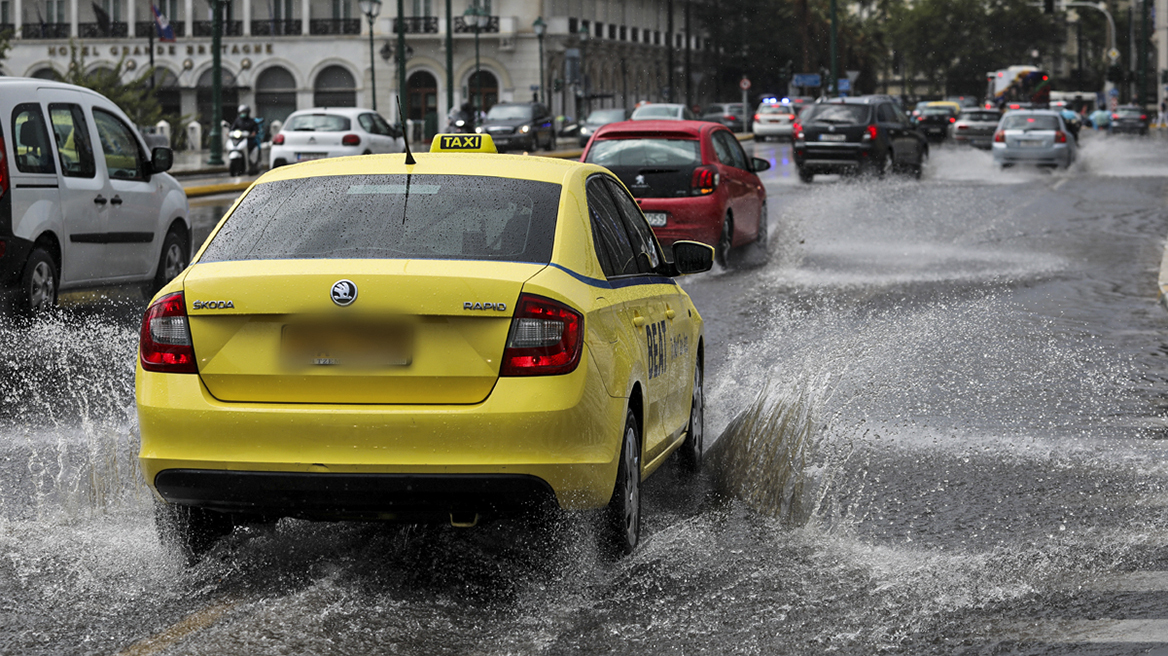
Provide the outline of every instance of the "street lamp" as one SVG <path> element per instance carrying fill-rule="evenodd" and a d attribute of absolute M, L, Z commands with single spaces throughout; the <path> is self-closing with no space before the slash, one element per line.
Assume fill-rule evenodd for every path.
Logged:
<path fill-rule="evenodd" d="M 545 105 L 549 104 L 544 83 L 544 38 L 547 28 L 547 26 L 540 15 L 533 23 L 533 30 L 538 39 L 539 49 L 540 76 L 539 81 L 541 98 Z"/>
<path fill-rule="evenodd" d="M 372 110 L 377 111 L 375 62 L 374 37 L 374 23 L 381 10 L 381 0 L 359 0 L 359 5 L 361 12 L 367 17 L 369 24 L 369 32 L 371 77 Z"/>
<path fill-rule="evenodd" d="M 578 35 L 580 42 L 580 81 L 584 103 L 584 111 L 581 112 L 579 106 L 577 109 L 578 119 L 582 120 L 587 114 L 589 102 L 587 81 L 585 53 L 585 46 L 590 36 L 590 32 L 587 26 L 581 25 L 578 31 Z"/>
<path fill-rule="evenodd" d="M 207 164 L 213 166 L 220 166 L 224 164 L 222 157 L 222 91 L 221 42 L 223 27 L 222 9 L 230 0 L 209 0 L 213 11 L 212 20 L 212 113 L 209 140 L 210 153 Z"/>
<path fill-rule="evenodd" d="M 481 29 L 489 25 L 489 16 L 486 12 L 485 8 L 481 8 L 477 4 L 469 6 L 464 13 L 464 20 L 474 27 L 475 41 L 475 53 L 476 63 L 475 76 L 478 99 L 478 107 L 475 112 L 475 124 L 477 127 L 479 112 L 485 110 L 485 105 L 482 92 L 481 76 L 480 47 L 479 37 Z M 472 90 L 472 98 L 476 91 Z"/>

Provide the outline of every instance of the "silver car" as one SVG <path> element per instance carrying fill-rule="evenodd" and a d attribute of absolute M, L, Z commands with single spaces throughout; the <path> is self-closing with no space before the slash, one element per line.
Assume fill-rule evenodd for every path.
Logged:
<path fill-rule="evenodd" d="M 971 145 L 979 148 L 990 149 L 993 142 L 993 138 L 1002 114 L 996 109 L 975 109 L 964 109 L 950 128 L 950 136 L 957 145 Z"/>
<path fill-rule="evenodd" d="M 690 109 L 684 105 L 672 103 L 651 103 L 636 108 L 631 116 L 631 120 L 696 120 L 696 117 Z"/>
<path fill-rule="evenodd" d="M 994 161 L 1002 167 L 1008 167 L 1019 163 L 1068 168 L 1076 158 L 1077 145 L 1074 137 L 1059 113 L 1047 110 L 1015 110 L 1003 116 L 994 135 L 992 144 Z"/>
<path fill-rule="evenodd" d="M 791 139 L 793 135 L 793 126 L 795 119 L 795 111 L 789 104 L 765 103 L 759 106 L 754 116 L 752 131 L 757 141 L 765 141 L 771 138 L 778 139 Z"/>

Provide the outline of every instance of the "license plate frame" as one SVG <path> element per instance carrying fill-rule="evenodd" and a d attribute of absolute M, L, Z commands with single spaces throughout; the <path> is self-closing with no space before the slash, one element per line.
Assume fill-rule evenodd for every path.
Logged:
<path fill-rule="evenodd" d="M 296 157 L 297 161 L 309 161 L 319 159 L 327 158 L 328 154 L 324 152 L 297 152 Z"/>
<path fill-rule="evenodd" d="M 819 141 L 824 142 L 834 142 L 832 143 L 845 142 L 847 139 L 847 135 L 843 134 L 820 134 Z"/>
<path fill-rule="evenodd" d="M 371 369 L 402 368 L 411 365 L 414 350 L 415 330 L 411 323 L 403 321 L 377 322 L 343 322 L 304 321 L 285 324 L 281 332 L 281 357 L 286 366 L 297 369 L 321 367 L 338 367 L 346 369 Z"/>
<path fill-rule="evenodd" d="M 1043 146 L 1043 140 L 1024 139 L 1020 139 L 1018 142 L 1019 147 L 1026 148 L 1038 148 Z"/>
<path fill-rule="evenodd" d="M 666 212 L 655 212 L 647 211 L 643 213 L 648 223 L 651 227 L 662 227 L 666 225 L 668 216 Z"/>

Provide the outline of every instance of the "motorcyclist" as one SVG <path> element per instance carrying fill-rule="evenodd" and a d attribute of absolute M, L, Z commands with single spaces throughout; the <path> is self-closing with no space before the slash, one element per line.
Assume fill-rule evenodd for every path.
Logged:
<path fill-rule="evenodd" d="M 460 106 L 459 117 L 464 122 L 465 130 L 467 132 L 473 132 L 476 122 L 474 108 L 470 102 L 465 102 Z"/>
<path fill-rule="evenodd" d="M 231 131 L 239 130 L 254 136 L 258 131 L 258 125 L 255 119 L 251 118 L 250 113 L 250 107 L 245 104 L 241 104 L 238 108 L 237 116 L 231 126 Z"/>

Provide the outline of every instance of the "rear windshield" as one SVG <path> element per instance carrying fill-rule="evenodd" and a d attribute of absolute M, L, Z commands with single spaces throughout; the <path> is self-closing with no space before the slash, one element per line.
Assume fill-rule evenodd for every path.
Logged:
<path fill-rule="evenodd" d="M 951 115 L 955 113 L 950 107 L 927 107 L 922 110 L 923 115 Z"/>
<path fill-rule="evenodd" d="M 758 107 L 758 114 L 790 114 L 794 112 L 789 106 L 779 105 L 766 105 Z"/>
<path fill-rule="evenodd" d="M 328 114 L 312 114 L 310 115 L 301 115 L 292 117 L 285 129 L 293 131 L 306 131 L 329 132 L 347 131 L 351 129 L 351 122 L 349 118 L 341 116 Z"/>
<path fill-rule="evenodd" d="M 1118 108 L 1117 113 L 1120 117 L 1129 118 L 1136 118 L 1141 117 L 1142 113 L 1139 109 L 1126 108 Z"/>
<path fill-rule="evenodd" d="M 605 139 L 594 141 L 585 161 L 602 166 L 677 166 L 701 164 L 700 143 L 695 139 L 636 138 L 635 139 Z"/>
<path fill-rule="evenodd" d="M 602 110 L 594 110 L 588 116 L 585 122 L 591 124 L 604 124 L 621 121 L 625 120 L 625 110 L 621 109 L 606 109 Z"/>
<path fill-rule="evenodd" d="M 660 117 L 675 118 L 680 115 L 680 108 L 670 105 L 662 105 L 658 106 L 648 105 L 640 108 L 635 111 L 635 116 L 639 118 Z"/>
<path fill-rule="evenodd" d="M 532 117 L 532 107 L 528 105 L 495 105 L 488 111 L 487 120 L 530 120 Z"/>
<path fill-rule="evenodd" d="M 1028 115 L 1012 114 L 1005 117 L 1000 124 L 1000 129 L 1005 130 L 1057 130 L 1060 128 L 1058 118 L 1054 116 L 1044 115 Z"/>
<path fill-rule="evenodd" d="M 815 122 L 843 124 L 867 124 L 870 110 L 869 106 L 865 105 L 837 104 L 815 104 L 804 109 L 801 118 L 804 124 Z"/>
<path fill-rule="evenodd" d="M 963 120 L 980 122 L 997 122 L 1001 116 L 996 112 L 989 111 L 979 112 L 967 112 L 962 112 L 961 117 Z"/>
<path fill-rule="evenodd" d="M 202 262 L 283 259 L 381 258 L 489 260 L 548 263 L 551 258 L 561 186 L 553 183 L 483 176 L 431 175 L 352 175 L 277 181 L 256 185 L 230 215 L 201 258 Z"/>

